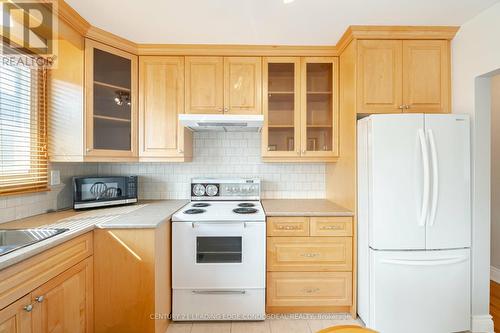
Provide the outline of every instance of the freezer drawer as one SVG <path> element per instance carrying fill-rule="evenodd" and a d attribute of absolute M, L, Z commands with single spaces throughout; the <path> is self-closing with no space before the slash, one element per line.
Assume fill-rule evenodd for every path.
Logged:
<path fill-rule="evenodd" d="M 437 251 L 378 251 L 370 250 L 370 304 L 369 319 L 363 318 L 369 327 L 378 331 L 386 333 L 422 333 L 437 333 L 466 331 L 470 329 L 470 249 L 461 249 L 459 250 Z"/>

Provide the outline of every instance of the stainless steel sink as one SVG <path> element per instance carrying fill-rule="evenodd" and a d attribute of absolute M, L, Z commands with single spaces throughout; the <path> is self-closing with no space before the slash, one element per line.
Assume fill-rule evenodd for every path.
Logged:
<path fill-rule="evenodd" d="M 0 256 L 4 255 L 11 252 L 26 246 L 34 244 L 62 233 L 70 229 L 63 229 L 65 228 L 57 229 L 33 228 L 35 229 L 4 229 L 0 230 Z"/>

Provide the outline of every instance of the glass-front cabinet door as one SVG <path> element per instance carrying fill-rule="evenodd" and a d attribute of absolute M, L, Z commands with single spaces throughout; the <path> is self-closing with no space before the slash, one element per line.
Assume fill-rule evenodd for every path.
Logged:
<path fill-rule="evenodd" d="M 86 39 L 86 52 L 85 56 L 86 70 L 86 88 L 85 155 L 89 157 L 124 158 L 137 157 L 137 100 L 136 96 L 137 86 L 137 57 L 128 53 L 94 41 Z"/>
<path fill-rule="evenodd" d="M 264 121 L 263 135 L 262 156 L 267 157 L 287 158 L 300 156 L 300 58 L 296 57 L 274 57 L 270 58 L 264 58 L 263 62 L 264 66 L 263 80 L 264 110 L 265 123 Z"/>
<path fill-rule="evenodd" d="M 334 157 L 338 156 L 338 116 L 337 107 L 338 99 L 337 95 L 338 87 L 337 77 L 338 65 L 336 58 L 326 57 L 302 57 L 301 70 L 302 91 L 301 96 L 302 100 L 301 111 L 301 155 L 304 157 Z"/>

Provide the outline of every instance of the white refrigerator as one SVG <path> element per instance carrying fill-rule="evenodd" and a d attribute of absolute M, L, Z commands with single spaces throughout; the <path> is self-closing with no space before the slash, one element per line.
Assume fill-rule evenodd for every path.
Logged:
<path fill-rule="evenodd" d="M 391 115 L 374 115 L 358 120 L 358 314 L 368 327 L 384 333 L 446 333 L 470 330 L 471 307 L 470 303 L 471 267 L 470 254 L 471 232 L 470 165 L 470 125 L 467 115 L 407 114 Z"/>

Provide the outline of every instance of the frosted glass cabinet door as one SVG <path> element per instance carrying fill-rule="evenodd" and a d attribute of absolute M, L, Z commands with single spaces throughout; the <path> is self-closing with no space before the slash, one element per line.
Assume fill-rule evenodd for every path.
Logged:
<path fill-rule="evenodd" d="M 127 158 L 137 156 L 137 107 L 136 95 L 137 77 L 137 57 L 125 52 L 91 40 L 86 40 L 86 152 L 86 156 Z"/>
<path fill-rule="evenodd" d="M 300 58 L 292 57 L 274 57 L 263 59 L 264 69 L 263 81 L 264 111 L 265 122 L 263 130 L 263 138 L 262 153 L 263 157 L 300 157 L 300 151 Z"/>
<path fill-rule="evenodd" d="M 302 71 L 302 114 L 301 125 L 302 129 L 301 135 L 302 141 L 302 155 L 308 157 L 334 157 L 338 156 L 338 142 L 337 138 L 338 128 L 337 106 L 338 100 L 337 94 L 338 86 L 336 73 L 338 69 L 337 59 L 325 57 L 319 58 L 306 57 L 302 59 L 301 69 Z"/>

